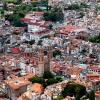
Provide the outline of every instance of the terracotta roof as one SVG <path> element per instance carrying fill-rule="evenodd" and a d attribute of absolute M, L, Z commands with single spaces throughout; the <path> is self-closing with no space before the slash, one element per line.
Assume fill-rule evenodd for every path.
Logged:
<path fill-rule="evenodd" d="M 16 35 L 12 35 L 13 38 L 17 38 L 19 36 Z"/>
<path fill-rule="evenodd" d="M 21 77 L 29 79 L 30 78 L 34 77 L 34 75 L 30 73 L 29 73 L 26 75 Z"/>
<path fill-rule="evenodd" d="M 98 14 L 97 19 L 100 19 L 100 15 L 99 16 Z"/>
<path fill-rule="evenodd" d="M 47 92 L 44 94 L 51 96 L 52 98 L 52 93 L 51 92 Z"/>
<path fill-rule="evenodd" d="M 88 37 L 88 34 L 78 34 L 78 36 L 84 37 Z"/>
<path fill-rule="evenodd" d="M 13 48 L 11 49 L 12 53 L 17 54 L 15 53 L 19 53 L 19 52 L 18 48 Z"/>
<path fill-rule="evenodd" d="M 76 47 L 72 45 L 67 46 L 72 50 L 75 50 Z"/>
<path fill-rule="evenodd" d="M 64 29 L 64 30 L 69 32 L 74 31 L 78 29 L 81 29 L 85 27 L 80 27 L 73 25 L 67 25 L 65 26 L 61 26 L 60 28 Z"/>
<path fill-rule="evenodd" d="M 30 91 L 41 93 L 42 91 L 42 87 L 41 89 L 42 85 L 38 83 L 35 83 L 31 86 Z"/>
<path fill-rule="evenodd" d="M 4 98 L 0 98 L 0 100 L 6 100 Z"/>
<path fill-rule="evenodd" d="M 13 79 L 17 77 L 13 74 L 12 74 L 9 76 Z"/>
<path fill-rule="evenodd" d="M 22 86 L 24 86 L 32 83 L 28 81 L 21 77 L 17 78 L 15 78 L 11 80 L 4 80 L 4 82 L 14 89 L 18 89 Z"/>

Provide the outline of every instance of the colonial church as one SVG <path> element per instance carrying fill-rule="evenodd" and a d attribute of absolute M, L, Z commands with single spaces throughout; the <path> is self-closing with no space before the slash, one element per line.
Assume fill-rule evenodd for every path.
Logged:
<path fill-rule="evenodd" d="M 24 50 L 20 59 L 20 65 L 21 69 L 25 71 L 33 74 L 37 76 L 42 76 L 44 72 L 44 71 L 49 70 L 50 70 L 50 60 L 52 59 L 53 55 L 52 46 L 48 46 L 46 49 L 46 53 L 47 53 L 45 56 L 44 52 L 44 48 L 41 46 L 39 47 L 31 48 L 33 47 L 28 47 Z"/>

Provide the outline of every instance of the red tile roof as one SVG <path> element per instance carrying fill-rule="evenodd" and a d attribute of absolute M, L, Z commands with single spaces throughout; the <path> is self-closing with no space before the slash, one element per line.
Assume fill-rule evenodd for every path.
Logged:
<path fill-rule="evenodd" d="M 19 52 L 18 48 L 13 48 L 11 49 L 12 53 L 17 54 L 15 53 L 19 53 Z"/>

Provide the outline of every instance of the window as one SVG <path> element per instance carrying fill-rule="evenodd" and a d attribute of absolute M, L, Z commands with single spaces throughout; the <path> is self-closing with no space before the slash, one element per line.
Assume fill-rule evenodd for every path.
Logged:
<path fill-rule="evenodd" d="M 42 62 L 44 60 L 42 56 Z"/>

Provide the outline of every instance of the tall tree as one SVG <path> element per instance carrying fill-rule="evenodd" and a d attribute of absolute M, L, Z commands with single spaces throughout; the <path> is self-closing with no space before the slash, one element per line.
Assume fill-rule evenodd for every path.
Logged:
<path fill-rule="evenodd" d="M 2 9 L 7 10 L 7 4 L 4 0 L 3 7 L 4 8 Z"/>
<path fill-rule="evenodd" d="M 47 79 L 52 78 L 53 78 L 53 76 L 51 72 L 49 71 L 45 71 L 43 75 L 43 78 Z"/>
<path fill-rule="evenodd" d="M 92 90 L 88 92 L 86 96 L 89 100 L 95 100 L 95 95 L 94 90 Z"/>
<path fill-rule="evenodd" d="M 74 95 L 76 99 L 76 100 L 80 100 L 80 98 L 86 94 L 86 87 L 82 85 L 73 83 L 68 83 L 65 87 L 63 92 L 62 93 L 64 97 L 69 96 L 67 95 L 72 96 Z"/>

